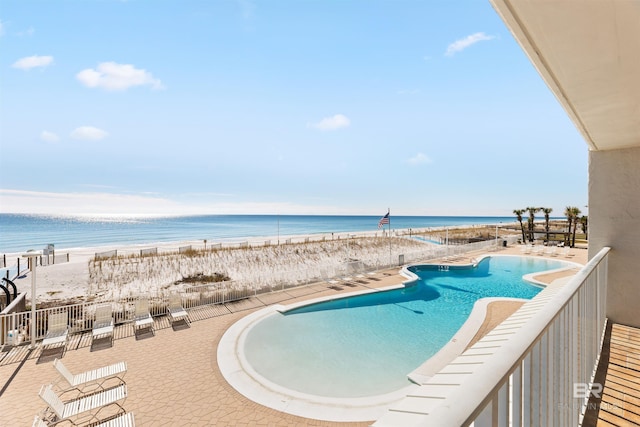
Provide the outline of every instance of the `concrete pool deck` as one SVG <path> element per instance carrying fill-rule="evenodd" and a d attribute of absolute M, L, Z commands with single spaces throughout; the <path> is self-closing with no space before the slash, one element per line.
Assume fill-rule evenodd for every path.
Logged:
<path fill-rule="evenodd" d="M 321 421 L 290 415 L 259 405 L 241 395 L 225 381 L 217 365 L 217 346 L 224 332 L 236 321 L 268 305 L 279 303 L 286 304 L 363 289 L 384 287 L 404 282 L 406 278 L 399 274 L 399 268 L 381 272 L 365 284 L 340 290 L 328 289 L 326 284 L 317 284 L 259 296 L 235 303 L 190 310 L 191 328 L 173 330 L 166 318 L 156 318 L 156 335 L 136 340 L 129 325 L 117 326 L 113 347 L 91 351 L 91 338 L 89 333 L 72 335 L 62 362 L 74 373 L 121 361 L 127 361 L 128 371 L 125 377 L 129 393 L 123 406 L 129 412 L 134 412 L 137 426 L 200 426 L 204 425 L 257 426 L 305 425 L 314 426 L 368 426 L 371 422 L 345 423 Z M 0 354 L 0 411 L 3 415 L 0 420 L 0 426 L 32 425 L 33 417 L 46 406 L 38 396 L 39 387 L 57 379 L 57 373 L 53 366 L 51 357 L 45 357 L 40 346 L 30 353 L 27 346 L 21 346 Z M 495 324 L 508 316 L 509 310 L 496 302 L 495 309 L 488 310 L 486 320 Z M 583 249 L 572 249 L 572 257 L 557 256 L 556 259 L 586 264 L 587 251 Z M 470 258 L 480 256 L 479 252 L 467 254 L 463 258 L 447 261 L 451 263 L 468 263 Z M 518 247 L 501 248 L 495 253 L 521 255 Z M 552 281 L 562 277 L 549 276 L 542 281 Z"/>

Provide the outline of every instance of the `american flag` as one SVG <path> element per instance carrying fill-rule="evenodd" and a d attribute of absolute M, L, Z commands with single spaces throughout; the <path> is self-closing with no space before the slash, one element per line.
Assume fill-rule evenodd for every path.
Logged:
<path fill-rule="evenodd" d="M 378 224 L 378 229 L 382 228 L 385 224 L 389 224 L 389 214 L 390 214 L 389 212 L 383 216 L 380 220 Z"/>

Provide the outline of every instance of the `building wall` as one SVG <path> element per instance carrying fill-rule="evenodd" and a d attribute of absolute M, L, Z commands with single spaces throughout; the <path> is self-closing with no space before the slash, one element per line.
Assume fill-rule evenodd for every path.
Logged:
<path fill-rule="evenodd" d="M 607 316 L 615 322 L 640 328 L 640 147 L 627 149 L 604 151 L 591 151 L 589 157 L 589 258 L 593 256 L 604 246 L 611 246 L 608 269 Z"/>

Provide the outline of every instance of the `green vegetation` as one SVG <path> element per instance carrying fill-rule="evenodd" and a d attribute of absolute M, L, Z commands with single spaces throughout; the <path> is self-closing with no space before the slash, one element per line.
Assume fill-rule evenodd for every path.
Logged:
<path fill-rule="evenodd" d="M 231 280 L 227 275 L 220 273 L 215 273 L 212 275 L 206 275 L 202 273 L 198 273 L 192 276 L 184 277 L 176 283 L 214 283 L 227 281 Z"/>
<path fill-rule="evenodd" d="M 588 239 L 588 216 L 581 216 L 581 210 L 574 206 L 566 206 L 564 213 L 567 219 L 566 221 L 550 221 L 550 215 L 553 210 L 552 208 L 538 207 L 528 207 L 524 209 L 518 209 L 512 210 L 520 224 L 523 242 L 529 241 L 533 243 L 536 232 L 535 226 L 535 214 L 540 211 L 544 213 L 544 221 L 545 242 L 556 241 L 561 241 L 567 246 L 575 247 L 576 240 Z M 526 235 L 523 220 L 523 214 L 528 211 L 527 226 L 527 230 Z M 578 236 L 577 231 L 578 222 L 581 225 L 583 234 Z M 552 225 L 564 231 L 555 230 L 551 229 Z M 562 235 L 562 239 L 558 239 L 558 235 Z"/>

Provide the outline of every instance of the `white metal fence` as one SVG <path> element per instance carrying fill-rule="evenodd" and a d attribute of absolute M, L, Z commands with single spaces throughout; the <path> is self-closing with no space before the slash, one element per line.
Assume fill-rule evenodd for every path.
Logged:
<path fill-rule="evenodd" d="M 398 254 L 390 258 L 388 253 L 384 253 L 373 263 L 347 262 L 337 266 L 329 266 L 317 265 L 312 268 L 272 272 L 264 276 L 257 275 L 249 280 L 221 282 L 197 286 L 188 286 L 181 291 L 183 306 L 187 309 L 205 305 L 228 303 L 264 293 L 322 281 L 330 278 L 398 266 Z M 86 331 L 92 328 L 96 305 L 105 303 L 104 301 L 66 305 L 52 308 L 36 310 L 36 339 L 43 339 L 47 330 L 47 318 L 52 314 L 67 311 L 69 318 L 70 334 Z M 169 290 L 156 293 L 132 296 L 111 301 L 115 325 L 133 321 L 135 300 L 139 298 L 148 298 L 152 316 L 161 316 L 167 313 Z M 409 263 L 450 256 L 457 256 L 473 251 L 496 247 L 502 240 L 497 241 L 491 240 L 463 245 L 449 246 L 425 245 L 425 249 L 404 253 L 404 262 Z M 0 314 L 0 344 L 5 344 L 10 332 L 12 337 L 21 334 L 26 341 L 30 338 L 30 312 Z M 510 242 L 516 238 L 509 237 Z"/>
<path fill-rule="evenodd" d="M 575 276 L 566 285 L 547 288 L 490 333 L 394 407 L 376 422 L 374 426 L 409 425 L 457 426 L 579 426 L 584 415 L 602 345 L 606 321 L 605 317 L 608 255 L 610 248 L 604 248 Z"/>
<path fill-rule="evenodd" d="M 47 320 L 50 315 L 67 311 L 69 330 L 70 334 L 92 330 L 96 306 L 104 304 L 104 302 L 86 302 L 36 310 L 35 324 L 36 332 L 36 340 L 43 339 L 47 331 Z M 191 287 L 188 291 L 181 295 L 183 307 L 187 309 L 204 305 L 221 304 L 240 300 L 256 294 L 254 291 L 243 288 L 239 288 L 232 282 L 221 282 L 212 284 Z M 147 298 L 149 302 L 149 309 L 152 317 L 166 315 L 169 302 L 169 293 L 150 296 L 146 295 L 111 302 L 115 326 L 134 321 L 135 301 L 139 298 Z M 0 317 L 1 344 L 6 344 L 8 335 L 13 337 L 22 335 L 22 340 L 30 340 L 31 311 L 1 314 Z M 10 342 L 15 345 L 18 342 Z"/>

